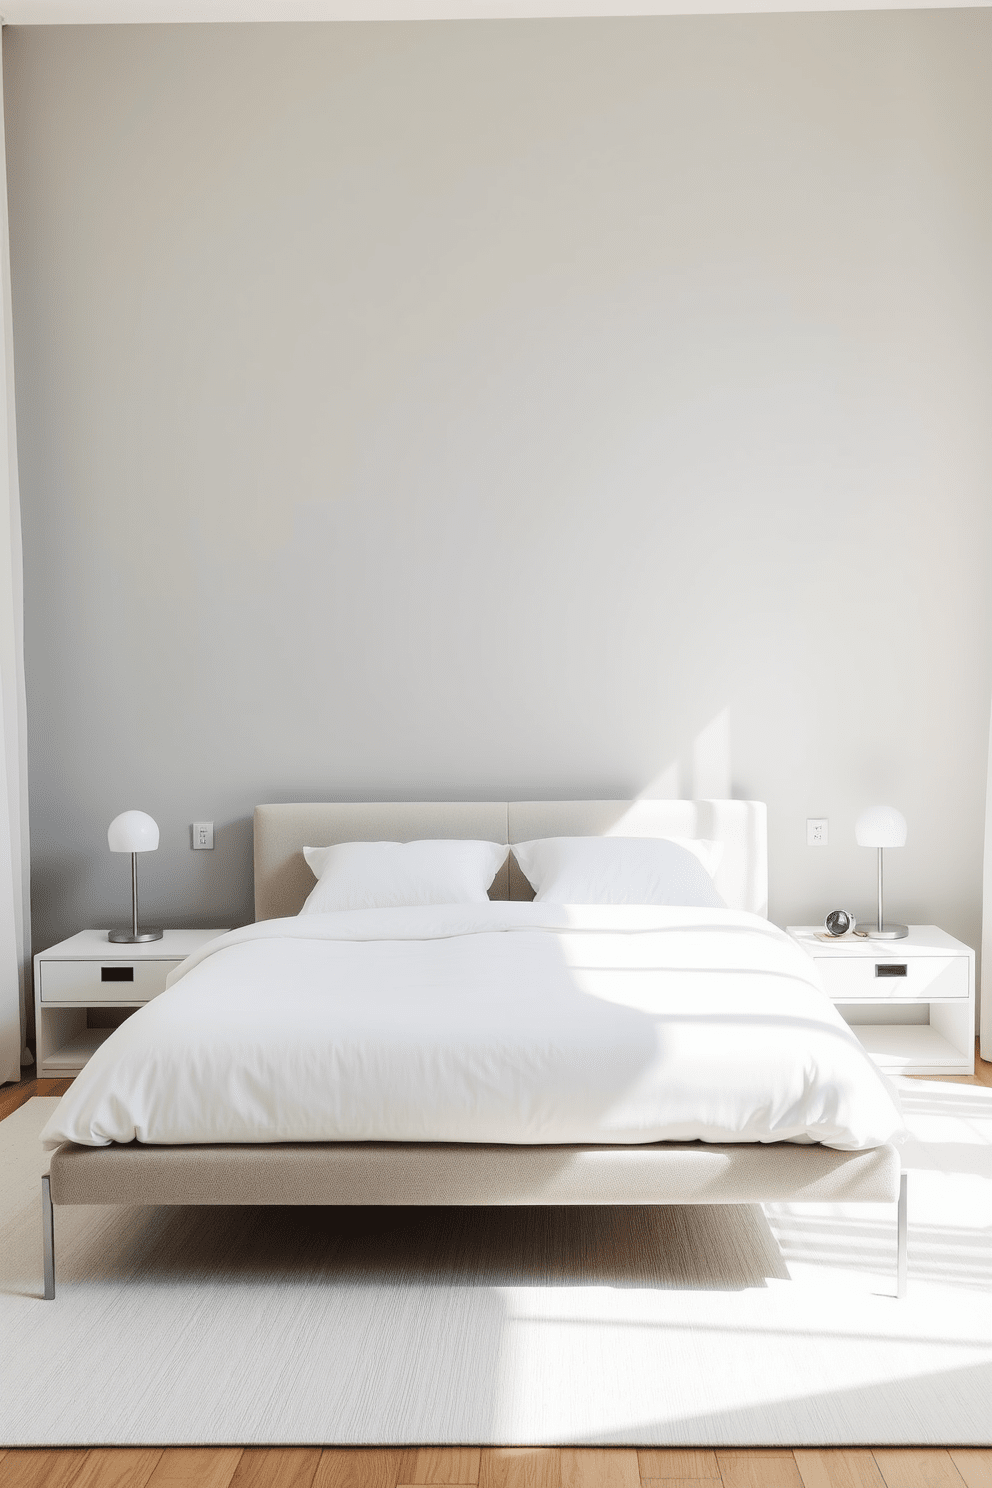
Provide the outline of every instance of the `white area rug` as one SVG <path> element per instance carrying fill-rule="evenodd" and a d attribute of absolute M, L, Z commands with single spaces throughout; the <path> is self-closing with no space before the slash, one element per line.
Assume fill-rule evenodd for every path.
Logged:
<path fill-rule="evenodd" d="M 54 1102 L 36 1098 L 0 1124 L 0 1444 L 602 1444 L 661 1445 L 990 1444 L 992 1435 L 992 1091 L 973 1086 L 899 1081 L 914 1136 L 903 1153 L 910 1176 L 910 1296 L 894 1301 L 895 1206 L 778 1206 L 684 1210 L 287 1210 L 65 1209 L 57 1211 L 58 1295 L 42 1302 L 39 1179 L 46 1162 L 36 1138 Z"/>

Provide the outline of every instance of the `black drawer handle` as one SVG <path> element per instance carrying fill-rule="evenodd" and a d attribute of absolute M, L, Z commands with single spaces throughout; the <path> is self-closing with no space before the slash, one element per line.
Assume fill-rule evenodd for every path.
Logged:
<path fill-rule="evenodd" d="M 134 983 L 134 966 L 101 966 L 101 983 Z"/>
<path fill-rule="evenodd" d="M 881 978 L 907 977 L 908 972 L 907 964 L 889 963 L 876 963 L 875 968 L 875 977 Z"/>

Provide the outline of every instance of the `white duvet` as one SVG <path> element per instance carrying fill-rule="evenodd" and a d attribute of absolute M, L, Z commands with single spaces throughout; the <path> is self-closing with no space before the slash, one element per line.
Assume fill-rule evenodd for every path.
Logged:
<path fill-rule="evenodd" d="M 892 1090 L 820 988 L 812 960 L 780 930 L 750 913 L 722 910 L 493 904 L 332 913 L 264 922 L 218 937 L 177 968 L 167 989 L 118 1028 L 83 1068 L 43 1132 L 43 1142 L 184 1144 L 383 1140 L 535 1144 L 680 1142 L 819 1142 L 843 1150 L 879 1145 L 899 1135 L 903 1126 Z"/>

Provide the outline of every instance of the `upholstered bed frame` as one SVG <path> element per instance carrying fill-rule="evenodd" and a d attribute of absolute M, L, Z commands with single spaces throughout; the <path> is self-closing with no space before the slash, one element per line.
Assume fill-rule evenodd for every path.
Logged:
<path fill-rule="evenodd" d="M 66 1142 L 53 1153 L 49 1173 L 42 1179 L 44 1297 L 55 1296 L 54 1206 L 74 1204 L 157 1205 L 405 1205 L 727 1204 L 769 1202 L 897 1202 L 897 1296 L 905 1294 L 907 1262 L 906 1179 L 893 1146 L 848 1153 L 817 1146 L 710 1143 L 615 1146 L 483 1146 L 471 1144 L 341 1143 L 183 1146 L 126 1145 L 92 1148 Z M 313 884 L 301 847 L 359 840 L 474 839 L 513 842 L 554 835 L 598 835 L 704 837 L 725 843 L 715 883 L 729 906 L 767 914 L 765 806 L 741 801 L 583 801 L 571 802 L 265 804 L 255 811 L 255 919 L 295 915 Z M 533 895 L 511 856 L 489 893 L 492 899 L 529 899 Z"/>

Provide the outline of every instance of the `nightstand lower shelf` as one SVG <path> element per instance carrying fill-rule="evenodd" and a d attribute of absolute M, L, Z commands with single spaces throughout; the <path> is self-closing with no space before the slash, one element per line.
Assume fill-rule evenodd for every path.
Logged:
<path fill-rule="evenodd" d="M 898 1074 L 910 1069 L 913 1073 L 940 1074 L 968 1074 L 971 1067 L 958 1048 L 930 1025 L 856 1024 L 853 1029 L 864 1046 L 878 1065 L 888 1073 Z"/>
<path fill-rule="evenodd" d="M 115 1029 L 109 1027 L 86 1028 L 56 1049 L 50 1051 L 46 1054 L 43 1075 L 50 1076 L 72 1073 L 78 1073 L 95 1051 Z"/>

